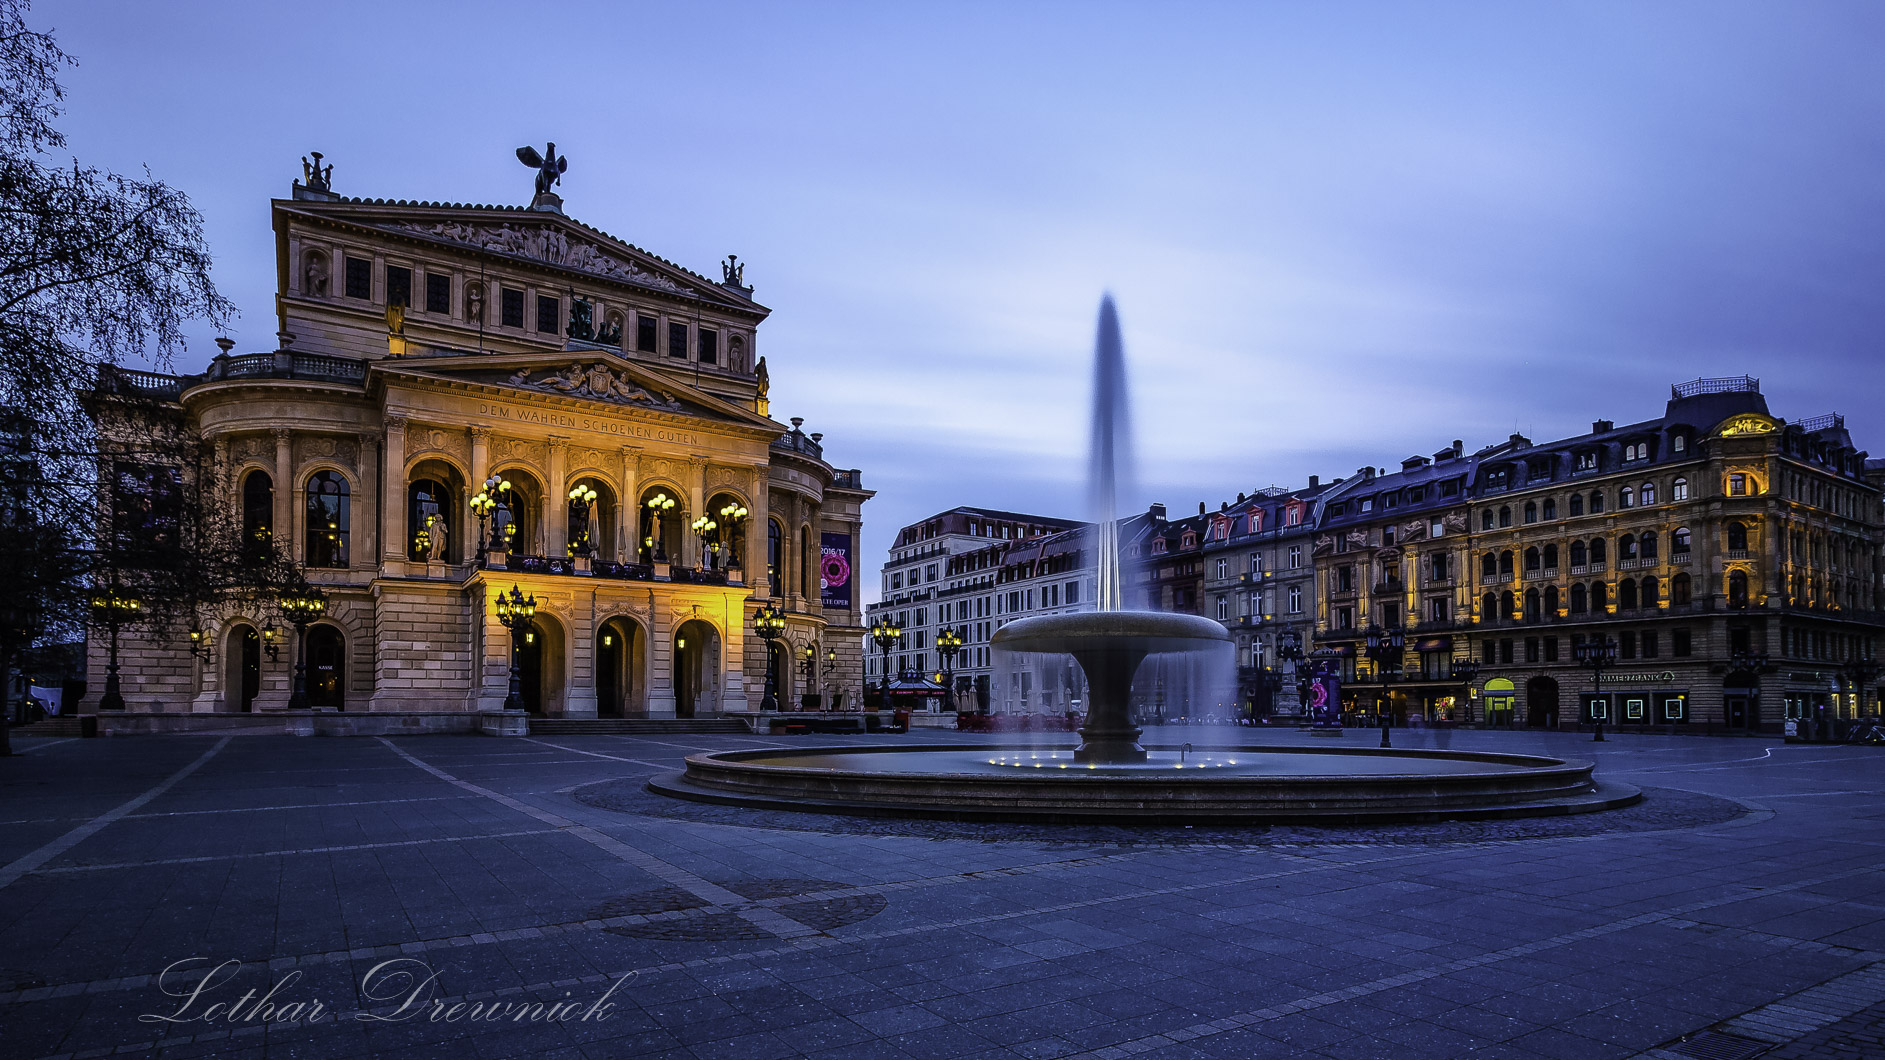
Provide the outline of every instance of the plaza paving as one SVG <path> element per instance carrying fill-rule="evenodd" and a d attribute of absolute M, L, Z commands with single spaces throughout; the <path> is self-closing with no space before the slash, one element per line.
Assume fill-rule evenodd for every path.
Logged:
<path fill-rule="evenodd" d="M 1775 1056 L 1876 1056 L 1885 1022 L 1885 751 L 1751 739 L 1616 736 L 1601 746 L 1575 734 L 1396 732 L 1396 744 L 1596 756 L 1601 775 L 1645 787 L 1649 798 L 1633 809 L 1563 820 L 1365 828 L 1058 828 L 836 818 L 673 803 L 638 790 L 694 750 L 845 740 L 724 736 L 332 739 L 179 737 L 17 742 L 27 754 L 0 763 L 0 1056 L 131 1056 L 1060 1057 L 1591 1058 L 1661 1056 L 1681 1037 L 1713 1028 Z M 558 1021 L 493 1019 L 479 1005 L 554 1004 Z M 1164 738 L 1203 744 L 1203 730 L 1173 730 Z M 872 741 L 958 741 L 952 732 Z"/>

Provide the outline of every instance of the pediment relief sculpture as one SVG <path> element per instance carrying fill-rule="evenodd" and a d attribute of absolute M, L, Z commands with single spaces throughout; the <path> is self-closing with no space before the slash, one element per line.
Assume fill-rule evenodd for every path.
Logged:
<path fill-rule="evenodd" d="M 682 410 L 682 403 L 672 395 L 653 393 L 634 384 L 630 379 L 599 362 L 585 367 L 579 361 L 557 372 L 532 378 L 537 369 L 527 368 L 518 370 L 508 379 L 511 385 L 580 397 L 587 397 L 619 404 L 628 404 L 673 411 Z"/>
<path fill-rule="evenodd" d="M 400 224 L 393 227 L 498 252 L 536 260 L 630 283 L 690 294 L 695 292 L 659 274 L 618 259 L 590 242 L 570 237 L 554 226 L 480 225 L 457 222 L 430 224 Z"/>

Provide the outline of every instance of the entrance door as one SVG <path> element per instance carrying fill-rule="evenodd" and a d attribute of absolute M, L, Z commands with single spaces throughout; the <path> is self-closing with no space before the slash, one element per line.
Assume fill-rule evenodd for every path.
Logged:
<path fill-rule="evenodd" d="M 1530 680 L 1527 684 L 1527 726 L 1535 728 L 1558 728 L 1559 686 L 1554 679 L 1541 677 Z"/>
<path fill-rule="evenodd" d="M 228 645 L 228 667 L 226 673 L 226 708 L 243 712 L 251 711 L 260 688 L 260 639 L 254 627 L 245 625 L 231 635 Z"/>
<path fill-rule="evenodd" d="M 596 682 L 599 716 L 626 717 L 631 703 L 638 695 L 634 661 L 639 650 L 636 627 L 617 617 L 605 623 L 597 637 L 595 654 Z"/>
<path fill-rule="evenodd" d="M 543 647 L 545 635 L 541 628 L 534 624 L 524 632 L 521 644 L 517 645 L 517 662 L 520 678 L 520 693 L 524 710 L 537 715 L 542 712 L 543 698 Z"/>
<path fill-rule="evenodd" d="M 717 683 L 718 635 L 711 625 L 697 620 L 690 620 L 680 626 L 676 633 L 673 657 L 673 674 L 676 715 L 685 718 L 694 717 L 700 710 L 713 710 Z"/>
<path fill-rule="evenodd" d="M 1736 693 L 1725 693 L 1724 698 L 1724 707 L 1728 727 L 1739 729 L 1755 727 L 1755 712 L 1752 698 L 1746 694 Z"/>
<path fill-rule="evenodd" d="M 344 681 L 345 647 L 344 637 L 336 627 L 323 625 L 310 628 L 307 632 L 306 655 L 306 682 L 308 703 L 312 707 L 337 709 L 344 709 Z"/>

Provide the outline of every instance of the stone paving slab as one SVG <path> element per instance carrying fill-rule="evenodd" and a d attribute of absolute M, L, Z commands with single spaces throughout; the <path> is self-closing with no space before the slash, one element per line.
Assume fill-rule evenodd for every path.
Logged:
<path fill-rule="evenodd" d="M 1885 809 L 1877 809 L 1880 749 L 1782 745 L 1762 740 L 1616 736 L 1599 746 L 1569 734 L 1407 732 L 1396 743 L 1596 758 L 1600 772 L 1651 793 L 1642 806 L 1584 818 L 1360 829 L 1079 829 L 878 821 L 673 804 L 638 789 L 689 752 L 791 743 L 743 736 L 338 739 L 163 737 L 57 742 L 20 739 L 27 754 L 0 763 L 0 932 L 0 1056 L 806 1056 L 1511 1057 L 1657 1056 L 1685 1036 L 1712 1029 L 1750 1035 L 1799 1057 L 1878 1055 L 1885 907 L 1875 890 L 1885 856 Z M 226 1003 L 274 988 L 275 1019 L 191 1019 L 186 988 L 220 962 L 238 962 L 203 992 Z M 961 743 L 962 733 L 916 733 L 903 737 L 816 738 L 819 743 Z M 1250 732 L 1190 729 L 1154 735 L 1204 746 Z M 532 1019 L 528 1013 L 599 1003 L 608 1018 Z M 459 1019 L 399 1018 L 459 1007 Z"/>

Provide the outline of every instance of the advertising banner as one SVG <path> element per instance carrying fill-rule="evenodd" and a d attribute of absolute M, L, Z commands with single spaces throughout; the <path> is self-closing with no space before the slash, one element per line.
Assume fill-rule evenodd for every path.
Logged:
<path fill-rule="evenodd" d="M 1341 728 L 1341 713 L 1340 678 L 1338 674 L 1327 670 L 1319 670 L 1311 681 L 1309 710 L 1312 728 Z"/>
<path fill-rule="evenodd" d="M 853 605 L 853 565 L 851 551 L 851 536 L 839 533 L 821 533 L 820 570 L 821 605 L 827 609 L 850 609 Z"/>

